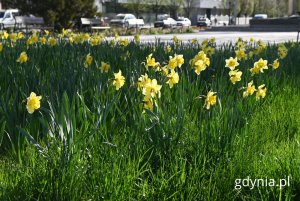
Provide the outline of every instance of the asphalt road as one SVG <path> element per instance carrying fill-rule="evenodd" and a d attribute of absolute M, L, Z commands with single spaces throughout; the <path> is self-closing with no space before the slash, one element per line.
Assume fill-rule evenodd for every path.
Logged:
<path fill-rule="evenodd" d="M 297 37 L 297 32 L 215 32 L 204 31 L 196 33 L 180 34 L 175 34 L 153 35 L 144 35 L 140 36 L 141 41 L 144 42 L 155 42 L 157 38 L 158 39 L 162 42 L 172 41 L 173 36 L 177 36 L 180 39 L 185 42 L 187 42 L 190 40 L 195 38 L 200 42 L 208 38 L 214 37 L 216 38 L 216 42 L 217 44 L 221 44 L 232 41 L 236 41 L 238 37 L 242 37 L 244 39 L 250 39 L 251 37 L 255 39 L 256 40 L 260 39 L 265 42 L 273 43 L 277 43 L 291 41 L 296 41 Z M 125 38 L 127 38 L 131 40 L 133 39 L 132 35 Z"/>

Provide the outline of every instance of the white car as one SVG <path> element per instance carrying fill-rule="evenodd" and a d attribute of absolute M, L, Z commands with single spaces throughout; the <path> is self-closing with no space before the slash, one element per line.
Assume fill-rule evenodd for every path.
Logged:
<path fill-rule="evenodd" d="M 268 18 L 267 14 L 255 14 L 253 19 L 267 19 Z"/>
<path fill-rule="evenodd" d="M 176 21 L 172 18 L 168 18 L 164 20 L 163 21 L 163 27 L 166 27 L 164 28 L 169 27 L 171 27 L 169 28 L 177 26 L 177 21 Z"/>
<path fill-rule="evenodd" d="M 187 18 L 179 18 L 177 21 L 177 26 L 180 26 L 187 27 L 191 26 L 191 21 Z"/>
<path fill-rule="evenodd" d="M 116 16 L 114 20 L 113 18 L 110 22 L 110 25 L 115 26 L 120 26 L 128 28 L 131 28 L 144 26 L 144 20 L 142 19 L 138 19 L 132 14 L 119 14 L 117 15 Z"/>
<path fill-rule="evenodd" d="M 19 10 L 17 9 L 7 9 L 9 10 L 1 11 L 0 12 L 0 20 L 1 28 L 3 28 L 14 27 L 15 23 L 15 16 L 18 16 L 19 14 Z"/>
<path fill-rule="evenodd" d="M 211 24 L 211 20 L 205 17 L 200 17 L 197 22 L 197 26 L 202 27 L 202 26 L 206 27 L 210 27 L 212 23 Z"/>

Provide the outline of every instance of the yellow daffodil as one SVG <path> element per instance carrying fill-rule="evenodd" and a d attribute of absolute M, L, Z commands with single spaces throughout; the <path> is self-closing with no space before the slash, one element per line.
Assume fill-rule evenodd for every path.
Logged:
<path fill-rule="evenodd" d="M 285 46 L 286 45 L 280 44 L 278 48 L 278 55 L 280 59 L 283 59 L 287 56 L 288 50 Z"/>
<path fill-rule="evenodd" d="M 235 70 L 235 69 L 239 64 L 237 60 L 237 58 L 230 57 L 229 59 L 226 59 L 226 63 L 225 67 L 231 68 L 229 69 L 231 70 Z"/>
<path fill-rule="evenodd" d="M 177 65 L 180 69 L 181 67 L 184 63 L 184 60 L 183 55 L 175 55 L 175 57 L 177 61 Z"/>
<path fill-rule="evenodd" d="M 204 108 L 205 107 L 209 110 L 211 106 L 215 105 L 216 103 L 217 98 L 216 94 L 215 96 L 216 92 L 209 91 L 206 97 L 205 102 Z"/>
<path fill-rule="evenodd" d="M 191 65 L 194 66 L 197 61 L 202 60 L 205 64 L 207 66 L 211 65 L 210 64 L 210 60 L 207 56 L 204 51 L 199 51 L 197 55 L 191 60 Z"/>
<path fill-rule="evenodd" d="M 146 56 L 146 65 L 145 66 L 148 71 L 148 67 L 156 68 L 160 65 L 159 64 L 158 62 L 155 62 L 155 58 L 152 58 L 152 54 L 150 54 L 150 56 L 149 54 L 147 58 Z"/>
<path fill-rule="evenodd" d="M 98 38 L 93 37 L 92 39 L 91 37 L 90 44 L 93 46 L 99 45 L 99 41 L 100 42 Z"/>
<path fill-rule="evenodd" d="M 159 98 L 160 96 L 160 91 L 162 87 L 162 86 L 157 84 L 157 80 L 156 79 L 152 79 L 154 80 L 151 80 L 151 82 L 146 83 L 145 87 L 143 89 L 143 95 L 147 96 L 148 97 L 154 98 L 157 94 Z"/>
<path fill-rule="evenodd" d="M 273 69 L 275 69 L 279 68 L 280 64 L 277 58 L 276 60 L 274 60 L 272 65 Z"/>
<path fill-rule="evenodd" d="M 2 34 L 2 39 L 8 39 L 9 35 L 5 30 Z"/>
<path fill-rule="evenodd" d="M 12 33 L 9 35 L 9 39 L 13 42 L 15 42 L 18 38 L 16 33 Z"/>
<path fill-rule="evenodd" d="M 74 37 L 72 36 L 71 35 L 68 39 L 70 43 L 73 43 L 74 41 Z"/>
<path fill-rule="evenodd" d="M 47 36 L 48 36 L 50 32 L 48 30 L 44 30 L 44 31 L 46 35 Z"/>
<path fill-rule="evenodd" d="M 120 69 L 118 73 L 114 73 L 114 78 L 115 76 L 113 83 L 113 84 L 116 88 L 116 90 L 119 90 L 125 83 L 125 78 L 126 77 L 122 76 L 122 73 Z"/>
<path fill-rule="evenodd" d="M 236 48 L 239 49 L 245 49 L 245 45 L 244 41 L 238 41 L 236 44 Z"/>
<path fill-rule="evenodd" d="M 260 100 L 260 99 L 265 97 L 266 95 L 267 90 L 264 84 L 262 85 L 260 85 L 257 90 L 256 95 L 256 100 Z"/>
<path fill-rule="evenodd" d="M 169 75 L 166 76 L 169 78 L 167 82 L 165 83 L 169 84 L 169 87 L 172 88 L 175 83 L 176 85 L 179 81 L 179 76 L 177 72 L 176 72 L 172 69 Z"/>
<path fill-rule="evenodd" d="M 126 38 L 121 38 L 119 41 L 119 45 L 122 46 L 128 46 L 129 42 Z"/>
<path fill-rule="evenodd" d="M 175 69 L 177 67 L 178 63 L 177 62 L 177 58 L 175 57 L 170 56 L 169 59 L 168 67 L 171 69 Z"/>
<path fill-rule="evenodd" d="M 148 76 L 147 74 L 143 75 L 138 79 L 138 91 L 144 90 L 143 89 L 146 85 L 147 84 L 151 82 L 151 80 Z"/>
<path fill-rule="evenodd" d="M 140 43 L 140 38 L 139 34 L 137 34 L 134 36 L 134 40 L 137 45 L 141 44 Z"/>
<path fill-rule="evenodd" d="M 233 84 L 237 84 L 235 83 L 241 80 L 242 72 L 237 70 L 234 70 L 229 72 L 230 79 Z"/>
<path fill-rule="evenodd" d="M 24 36 L 23 32 L 19 32 L 18 35 L 18 39 L 22 39 Z"/>
<path fill-rule="evenodd" d="M 263 60 L 262 57 L 260 60 L 254 63 L 254 67 L 250 69 L 250 71 L 252 74 L 252 75 L 260 73 L 264 73 L 263 72 L 264 69 L 268 69 L 268 62 L 267 60 Z"/>
<path fill-rule="evenodd" d="M 204 51 L 200 51 L 190 62 L 191 65 L 194 69 L 196 74 L 198 75 L 207 68 L 210 64 L 210 60 L 206 55 Z"/>
<path fill-rule="evenodd" d="M 40 43 L 44 45 L 46 44 L 47 40 L 44 36 L 40 38 Z"/>
<path fill-rule="evenodd" d="M 166 53 L 170 53 L 172 49 L 171 48 L 168 44 L 165 49 Z"/>
<path fill-rule="evenodd" d="M 178 43 L 179 42 L 179 38 L 178 40 L 177 36 L 173 36 L 172 40 L 173 40 L 174 43 Z"/>
<path fill-rule="evenodd" d="M 167 65 L 161 68 L 161 70 L 162 74 L 166 76 L 169 74 L 169 70 L 170 70 L 168 66 Z"/>
<path fill-rule="evenodd" d="M 203 60 L 198 60 L 194 65 L 195 73 L 198 75 L 200 75 L 201 72 L 205 70 L 207 66 L 206 65 Z"/>
<path fill-rule="evenodd" d="M 205 52 L 205 54 L 210 57 L 215 53 L 215 48 L 214 48 L 210 46 L 206 47 L 201 49 Z"/>
<path fill-rule="evenodd" d="M 108 63 L 102 62 L 101 63 L 101 69 L 100 67 L 102 74 L 103 72 L 108 73 L 108 72 L 110 69 L 110 65 Z"/>
<path fill-rule="evenodd" d="M 24 63 L 28 61 L 28 57 L 26 53 L 27 52 L 22 52 L 17 60 L 17 62 L 22 63 Z"/>
<path fill-rule="evenodd" d="M 48 42 L 50 45 L 51 46 L 55 46 L 57 42 L 55 38 L 53 37 L 49 37 Z"/>
<path fill-rule="evenodd" d="M 89 41 L 90 39 L 90 35 L 87 33 L 83 34 L 82 37 L 83 41 Z"/>
<path fill-rule="evenodd" d="M 262 49 L 265 49 L 266 48 L 266 44 L 261 40 L 258 40 L 257 42 L 258 46 Z"/>
<path fill-rule="evenodd" d="M 197 38 L 193 38 L 195 39 L 192 39 L 191 43 L 195 45 L 199 44 L 198 43 L 198 42 Z"/>
<path fill-rule="evenodd" d="M 252 81 L 249 83 L 248 84 L 245 91 L 243 92 L 243 96 L 244 98 L 250 96 L 251 95 L 256 91 L 255 86 L 254 84 L 253 86 L 253 81 Z"/>
<path fill-rule="evenodd" d="M 34 32 L 30 38 L 31 38 L 32 42 L 33 43 L 37 43 L 39 39 L 37 34 Z"/>
<path fill-rule="evenodd" d="M 114 36 L 114 38 L 116 41 L 119 37 L 118 33 L 115 33 Z"/>
<path fill-rule="evenodd" d="M 26 108 L 28 112 L 29 113 L 31 114 L 36 110 L 40 108 L 40 101 L 42 98 L 42 96 L 35 96 L 37 95 L 33 92 L 32 91 L 30 95 L 27 99 L 27 103 Z"/>
<path fill-rule="evenodd" d="M 63 37 L 64 36 L 68 35 L 69 31 L 68 29 L 64 29 L 63 27 L 62 32 Z"/>
<path fill-rule="evenodd" d="M 245 59 L 247 55 L 246 56 L 245 49 L 238 49 L 240 50 L 235 51 L 237 59 L 240 60 Z"/>
<path fill-rule="evenodd" d="M 208 44 L 209 43 L 208 39 L 206 39 L 202 41 L 201 44 L 202 48 L 205 48 Z"/>
<path fill-rule="evenodd" d="M 151 97 L 144 96 L 143 102 L 144 108 L 149 110 L 152 111 L 153 111 L 153 101 Z"/>
<path fill-rule="evenodd" d="M 86 57 L 85 61 L 84 65 L 85 63 L 85 67 L 87 67 L 91 65 L 93 61 L 93 58 L 89 53 Z"/>

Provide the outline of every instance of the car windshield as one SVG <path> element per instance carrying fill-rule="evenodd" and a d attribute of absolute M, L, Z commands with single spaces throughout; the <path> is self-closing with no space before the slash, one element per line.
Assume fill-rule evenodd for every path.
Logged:
<path fill-rule="evenodd" d="M 6 12 L 0 12 L 0 18 L 3 18 L 5 13 Z"/>
<path fill-rule="evenodd" d="M 117 18 L 115 19 L 124 19 L 125 15 L 119 15 L 115 17 Z"/>
<path fill-rule="evenodd" d="M 180 18 L 182 19 L 178 19 L 177 21 L 184 21 L 184 19 Z"/>

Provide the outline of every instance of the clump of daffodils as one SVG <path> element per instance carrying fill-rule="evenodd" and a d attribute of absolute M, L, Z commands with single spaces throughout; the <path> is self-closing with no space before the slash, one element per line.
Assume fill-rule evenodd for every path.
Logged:
<path fill-rule="evenodd" d="M 27 101 L 26 108 L 29 114 L 32 114 L 34 111 L 39 109 L 40 107 L 40 101 L 42 98 L 42 96 L 38 96 L 33 92 L 32 91 L 30 95 L 27 99 Z"/>
<path fill-rule="evenodd" d="M 254 63 L 254 67 L 250 69 L 250 71 L 252 74 L 252 75 L 256 74 L 263 73 L 265 69 L 268 69 L 268 61 L 266 60 L 262 60 L 264 59 L 260 58 L 259 61 L 258 61 Z"/>
<path fill-rule="evenodd" d="M 141 91 L 144 96 L 143 101 L 143 105 L 144 109 L 147 109 L 152 111 L 154 107 L 154 104 L 156 104 L 157 98 L 160 98 L 160 91 L 162 87 L 163 86 L 158 84 L 156 79 L 150 79 L 147 74 L 143 75 L 138 79 L 138 91 Z"/>
<path fill-rule="evenodd" d="M 212 38 L 208 40 L 208 39 L 202 41 L 201 45 L 202 49 L 203 52 L 209 57 L 211 57 L 215 52 L 215 39 L 213 36 Z"/>
<path fill-rule="evenodd" d="M 175 53 L 174 57 L 170 56 L 169 58 L 169 62 L 167 66 L 168 66 L 169 69 L 173 69 L 173 70 L 178 67 L 178 68 L 182 68 L 180 67 L 184 64 L 184 60 L 183 55 L 176 55 Z"/>
<path fill-rule="evenodd" d="M 204 51 L 200 51 L 190 62 L 191 65 L 197 75 L 201 75 L 199 74 L 206 69 L 210 64 L 210 60 L 207 56 Z"/>

